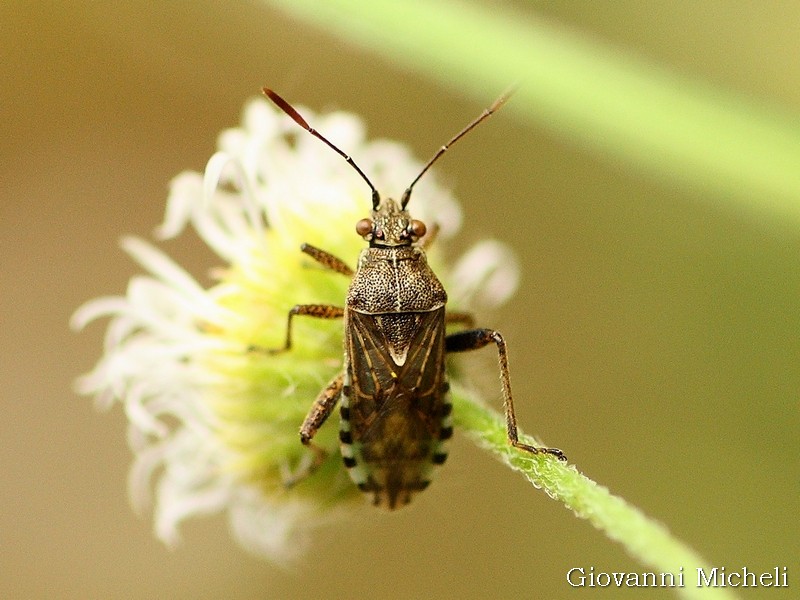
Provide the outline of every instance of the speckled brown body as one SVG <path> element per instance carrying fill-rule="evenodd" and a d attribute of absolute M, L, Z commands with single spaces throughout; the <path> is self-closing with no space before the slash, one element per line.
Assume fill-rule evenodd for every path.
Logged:
<path fill-rule="evenodd" d="M 519 441 L 512 399 L 506 344 L 499 331 L 474 327 L 472 316 L 467 313 L 445 313 L 447 293 L 427 263 L 424 250 L 435 237 L 435 229 L 429 234 L 424 223 L 411 218 L 406 208 L 415 184 L 448 148 L 501 107 L 510 94 L 506 93 L 435 153 L 404 192 L 399 202 L 381 196 L 370 180 L 349 156 L 310 126 L 296 110 L 272 90 L 265 88 L 264 93 L 299 125 L 339 154 L 368 184 L 372 192 L 372 217 L 359 220 L 355 230 L 370 246 L 361 253 L 356 271 L 336 256 L 305 243 L 301 250 L 326 268 L 352 278 L 345 307 L 321 304 L 296 304 L 289 312 L 284 346 L 267 351 L 274 354 L 292 349 L 292 318 L 299 315 L 324 319 L 344 318 L 345 342 L 345 366 L 319 394 L 299 430 L 301 442 L 315 451 L 316 459 L 307 472 L 321 464 L 327 452 L 313 444 L 313 438 L 341 398 L 340 443 L 343 460 L 351 477 L 363 492 L 372 494 L 374 504 L 392 509 L 408 504 L 413 494 L 426 488 L 433 468 L 447 460 L 446 442 L 452 435 L 451 406 L 445 369 L 445 353 L 476 350 L 492 343 L 497 348 L 508 440 L 512 446 L 528 453 L 545 453 L 566 461 L 562 452 L 554 448 L 539 448 Z M 470 328 L 445 335 L 445 324 L 459 324 Z"/>
<path fill-rule="evenodd" d="M 406 504 L 413 493 L 427 487 L 433 467 L 444 462 L 447 456 L 445 443 L 452 433 L 445 367 L 445 289 L 428 266 L 423 249 L 413 246 L 390 248 L 371 247 L 362 252 L 357 270 L 350 287 L 345 308 L 345 379 L 341 402 L 340 436 L 343 455 L 351 476 L 363 491 L 373 494 L 374 503 L 391 509 Z"/>

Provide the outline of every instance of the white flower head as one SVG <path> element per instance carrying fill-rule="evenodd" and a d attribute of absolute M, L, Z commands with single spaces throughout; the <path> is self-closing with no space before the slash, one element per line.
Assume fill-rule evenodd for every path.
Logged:
<path fill-rule="evenodd" d="M 122 246 L 149 274 L 132 277 L 126 296 L 94 299 L 76 311 L 71 324 L 79 329 L 98 317 L 110 317 L 103 355 L 92 371 L 78 380 L 78 391 L 95 396 L 99 406 L 123 405 L 129 420 L 128 439 L 136 458 L 130 472 L 130 495 L 137 510 L 153 509 L 157 536 L 169 544 L 177 543 L 179 523 L 198 514 L 226 513 L 235 538 L 247 549 L 280 562 L 301 550 L 310 530 L 360 496 L 337 455 L 337 427 L 323 426 L 313 441 L 330 453 L 320 468 L 293 485 L 286 486 L 314 457 L 299 441 L 298 429 L 318 392 L 342 367 L 342 322 L 295 319 L 292 350 L 274 355 L 249 348 L 279 348 L 285 341 L 288 310 L 297 303 L 343 305 L 348 284 L 347 277 L 323 269 L 298 250 L 306 241 L 354 265 L 364 242 L 354 231 L 355 223 L 368 214 L 371 203 L 369 186 L 341 158 L 262 98 L 247 104 L 242 126 L 223 132 L 204 173 L 186 172 L 173 179 L 159 238 L 175 237 L 189 224 L 225 264 L 214 272 L 218 283 L 207 289 L 153 245 L 136 238 L 124 238 Z M 416 218 L 441 228 L 428 258 L 458 306 L 467 306 L 475 298 L 496 306 L 514 292 L 518 269 L 508 249 L 498 242 L 482 242 L 451 270 L 444 265 L 436 249 L 459 229 L 461 215 L 458 205 L 429 172 L 416 189 L 410 207 Z M 332 142 L 349 153 L 382 193 L 397 198 L 423 167 L 405 147 L 394 142 L 365 140 L 363 123 L 345 112 L 318 116 L 304 108 L 299 111 Z"/>

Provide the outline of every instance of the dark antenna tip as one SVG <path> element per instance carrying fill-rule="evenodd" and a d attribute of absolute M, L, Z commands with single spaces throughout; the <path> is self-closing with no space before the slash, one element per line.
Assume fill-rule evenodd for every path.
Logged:
<path fill-rule="evenodd" d="M 475 119 L 471 122 L 438 150 L 404 192 L 401 198 L 401 208 L 405 208 L 410 199 L 413 187 L 439 158 L 456 142 L 483 121 L 500 109 L 515 91 L 516 86 L 512 86 L 499 97 Z"/>
<path fill-rule="evenodd" d="M 369 186 L 372 192 L 372 198 L 373 210 L 377 209 L 380 203 L 380 195 L 375 187 L 361 169 L 357 165 L 352 158 L 341 150 L 321 134 L 309 125 L 305 119 L 285 100 L 280 95 L 265 86 L 262 91 L 270 100 L 298 124 L 311 134 L 319 139 L 341 156 L 355 169 L 362 178 Z"/>
<path fill-rule="evenodd" d="M 270 100 L 302 127 L 307 130 L 311 129 L 309 125 L 301 115 L 287 102 L 280 96 L 272 90 L 264 86 L 263 92 Z"/>

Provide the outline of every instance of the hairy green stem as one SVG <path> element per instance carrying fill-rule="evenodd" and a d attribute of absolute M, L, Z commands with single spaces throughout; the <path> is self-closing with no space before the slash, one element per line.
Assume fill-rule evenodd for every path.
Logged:
<path fill-rule="evenodd" d="M 684 598 L 708 598 L 731 599 L 737 597 L 724 588 L 695 587 L 692 575 L 698 567 L 708 568 L 708 564 L 692 549 L 672 535 L 664 525 L 646 516 L 638 509 L 579 472 L 574 465 L 562 462 L 549 455 L 531 455 L 511 447 L 508 442 L 504 421 L 501 416 L 462 390 L 453 390 L 455 424 L 480 445 L 514 470 L 519 471 L 537 488 L 543 489 L 550 497 L 561 502 L 578 516 L 589 521 L 611 539 L 622 544 L 630 555 L 658 572 L 677 573 L 682 566 L 686 577 L 686 587 L 674 589 Z M 528 443 L 536 444 L 532 439 L 521 436 Z"/>

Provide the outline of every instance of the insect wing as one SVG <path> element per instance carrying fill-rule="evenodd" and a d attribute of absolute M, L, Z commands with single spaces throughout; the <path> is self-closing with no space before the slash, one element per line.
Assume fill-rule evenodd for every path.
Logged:
<path fill-rule="evenodd" d="M 449 424 L 450 404 L 446 394 L 447 384 L 444 368 L 444 308 L 438 308 L 433 311 L 376 315 L 348 311 L 347 345 L 348 359 L 347 383 L 342 405 L 347 406 L 348 452 L 359 466 L 350 473 L 366 491 L 373 491 L 377 504 L 386 504 L 392 509 L 397 502 L 406 503 L 411 494 L 426 488 L 433 466 L 444 462 L 447 455 L 444 445 L 452 430 Z"/>
<path fill-rule="evenodd" d="M 387 436 L 405 445 L 438 439 L 446 385 L 444 366 L 444 309 L 440 308 L 429 312 L 375 315 L 349 311 L 348 343 L 350 392 L 350 416 L 354 441 L 374 443 Z M 399 447 L 397 459 L 406 453 Z M 401 330 L 407 332 L 405 336 L 396 334 Z"/>

